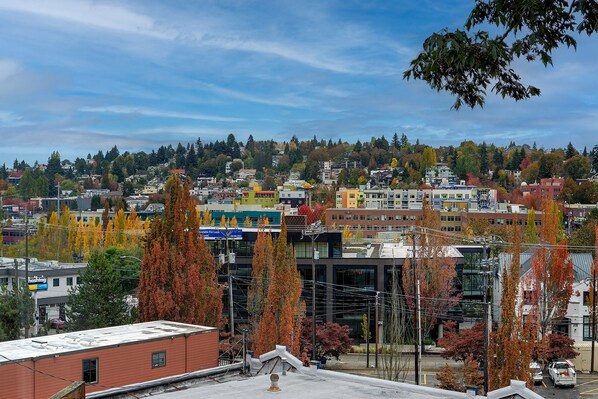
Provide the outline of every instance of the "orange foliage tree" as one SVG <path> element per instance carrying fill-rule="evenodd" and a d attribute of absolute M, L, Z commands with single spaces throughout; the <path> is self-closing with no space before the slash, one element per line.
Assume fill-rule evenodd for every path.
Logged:
<path fill-rule="evenodd" d="M 287 244 L 286 233 L 286 226 L 283 219 L 280 234 L 273 246 L 271 255 L 272 261 L 269 265 L 266 280 L 268 284 L 267 294 L 265 300 L 263 314 L 255 332 L 253 346 L 257 355 L 273 350 L 277 344 L 284 345 L 295 355 L 299 355 L 299 350 L 302 318 L 304 311 L 304 304 L 301 300 L 301 279 L 297 268 L 295 252 L 291 245 Z"/>
<path fill-rule="evenodd" d="M 266 232 L 262 227 L 258 232 L 254 247 L 254 253 L 252 261 L 252 278 L 248 293 L 248 310 L 252 335 L 252 341 L 254 344 L 258 341 L 257 332 L 259 324 L 264 314 L 265 304 L 268 292 L 269 282 L 269 273 L 272 269 L 273 255 L 273 242 L 270 232 Z"/>
<path fill-rule="evenodd" d="M 205 242 L 199 234 L 199 227 L 195 204 L 190 196 L 188 184 L 183 185 L 176 175 L 171 178 L 163 216 L 153 220 L 142 260 L 142 265 L 139 282 L 139 317 L 142 322 L 161 319 L 197 324 L 216 326 L 220 325 L 223 305 L 222 300 L 223 289 L 218 286 L 217 273 L 217 265 Z"/>
<path fill-rule="evenodd" d="M 439 317 L 445 315 L 449 309 L 458 303 L 459 297 L 454 294 L 454 281 L 456 277 L 455 260 L 450 254 L 447 239 L 439 234 L 440 228 L 440 219 L 439 212 L 433 210 L 428 204 L 424 204 L 423 211 L 423 217 L 419 227 L 424 228 L 424 233 L 416 235 L 416 254 L 415 277 L 420 283 L 420 302 L 422 337 L 426 336 L 435 326 Z M 403 286 L 406 297 L 406 301 L 413 320 L 415 320 L 414 313 L 415 298 L 412 259 L 406 259 L 402 270 Z"/>
<path fill-rule="evenodd" d="M 531 384 L 531 376 L 529 372 L 529 366 L 535 338 L 532 318 L 528 316 L 528 322 L 524 323 L 521 314 L 522 303 L 518 299 L 520 284 L 519 272 L 520 268 L 520 247 L 521 235 L 517 225 L 513 225 L 511 236 L 512 252 L 506 256 L 505 266 L 502 272 L 502 293 L 500 305 L 501 310 L 499 327 L 491 336 L 488 352 L 489 365 L 489 389 L 493 390 L 509 385 L 511 379 L 525 381 Z"/>
<path fill-rule="evenodd" d="M 565 316 L 572 293 L 572 286 L 574 278 L 573 265 L 567 246 L 567 242 L 563 237 L 560 213 L 555 202 L 547 200 L 542 217 L 542 228 L 539 246 L 535 251 L 532 261 L 531 270 L 524 281 L 524 289 L 531 292 L 531 310 L 535 315 L 540 325 L 540 333 L 542 338 Z"/>

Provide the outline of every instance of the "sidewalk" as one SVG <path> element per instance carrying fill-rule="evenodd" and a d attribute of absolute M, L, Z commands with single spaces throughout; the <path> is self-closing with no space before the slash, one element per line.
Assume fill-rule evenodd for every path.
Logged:
<path fill-rule="evenodd" d="M 366 370 L 366 354 L 349 353 L 341 356 L 340 360 L 332 359 L 327 361 L 326 368 L 338 370 Z M 427 353 L 422 355 L 421 362 L 421 367 L 422 371 L 435 372 L 439 371 L 445 364 L 448 364 L 454 368 L 459 369 L 463 367 L 463 362 L 458 362 L 448 359 L 443 359 L 440 355 Z M 406 353 L 404 355 L 408 362 L 407 367 L 410 371 L 414 369 L 414 355 Z M 375 356 L 372 352 L 370 355 L 370 368 L 373 368 L 375 364 Z M 379 355 L 378 362 L 379 368 L 381 368 L 383 363 L 383 355 Z"/>

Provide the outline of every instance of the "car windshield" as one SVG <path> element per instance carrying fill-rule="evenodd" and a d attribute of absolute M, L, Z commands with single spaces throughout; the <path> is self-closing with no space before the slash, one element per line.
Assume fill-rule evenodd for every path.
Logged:
<path fill-rule="evenodd" d="M 570 367 L 569 364 L 565 363 L 555 363 L 554 368 L 557 369 L 568 369 Z"/>

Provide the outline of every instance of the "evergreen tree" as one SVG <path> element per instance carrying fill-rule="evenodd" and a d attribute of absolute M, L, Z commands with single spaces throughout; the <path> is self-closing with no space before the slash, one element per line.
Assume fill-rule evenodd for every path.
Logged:
<path fill-rule="evenodd" d="M 567 160 L 578 154 L 577 150 L 575 148 L 572 144 L 573 143 L 569 142 L 566 148 L 565 153 L 565 160 Z"/>
<path fill-rule="evenodd" d="M 125 293 L 122 288 L 120 275 L 103 253 L 96 252 L 92 254 L 87 267 L 81 274 L 82 283 L 70 289 L 66 307 L 67 323 L 68 330 L 75 331 L 122 325 L 132 321 L 125 298 Z"/>
<path fill-rule="evenodd" d="M 487 175 L 489 170 L 488 153 L 487 145 L 484 141 L 478 148 L 478 152 L 480 160 L 480 171 L 481 175 Z"/>
<path fill-rule="evenodd" d="M 392 146 L 397 150 L 401 148 L 401 145 L 399 139 L 398 134 L 395 132 L 392 139 Z"/>

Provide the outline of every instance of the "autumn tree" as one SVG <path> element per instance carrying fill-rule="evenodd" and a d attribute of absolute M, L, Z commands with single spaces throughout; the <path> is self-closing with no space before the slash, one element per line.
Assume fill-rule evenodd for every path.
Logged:
<path fill-rule="evenodd" d="M 532 328 L 528 327 L 533 323 L 528 316 L 527 329 L 521 316 L 521 301 L 518 300 L 520 287 L 519 280 L 521 244 L 521 234 L 517 225 L 513 225 L 511 232 L 511 238 L 510 242 L 512 251 L 505 257 L 506 261 L 501 278 L 502 290 L 500 304 L 501 311 L 499 324 L 495 332 L 491 336 L 488 352 L 488 358 L 489 390 L 491 391 L 509 385 L 511 379 L 525 381 L 531 384 L 531 377 L 528 369 L 531 359 L 531 350 L 535 341 Z"/>
<path fill-rule="evenodd" d="M 437 382 L 437 387 L 441 389 L 454 391 L 463 392 L 465 387 L 459 382 L 456 374 L 454 369 L 450 365 L 446 364 L 436 375 Z"/>
<path fill-rule="evenodd" d="M 440 230 L 440 217 L 439 212 L 433 210 L 429 204 L 424 204 L 422 218 L 419 227 L 420 233 L 415 233 L 416 247 L 416 256 L 415 274 L 413 269 L 412 258 L 406 259 L 402 270 L 403 286 L 405 293 L 406 302 L 413 320 L 415 320 L 414 311 L 415 307 L 414 274 L 420 285 L 420 297 L 421 325 L 422 337 L 426 336 L 436 325 L 438 318 L 446 314 L 450 308 L 458 303 L 459 297 L 454 294 L 454 288 L 453 284 L 456 277 L 455 262 L 449 251 L 447 239 L 436 232 Z"/>
<path fill-rule="evenodd" d="M 340 355 L 348 353 L 352 346 L 353 341 L 350 337 L 351 327 L 332 322 L 327 322 L 322 324 L 316 324 L 316 340 L 315 357 L 318 359 L 333 357 L 338 360 Z M 311 352 L 312 326 L 312 318 L 304 318 L 302 322 L 301 337 L 301 348 L 302 352 Z"/>
<path fill-rule="evenodd" d="M 469 358 L 480 362 L 484 362 L 484 324 L 480 322 L 475 324 L 472 328 L 463 330 L 456 332 L 456 322 L 445 322 L 443 332 L 443 337 L 439 339 L 438 345 L 445 349 L 440 355 L 446 359 L 452 359 L 456 361 L 464 361 Z"/>
<path fill-rule="evenodd" d="M 297 268 L 295 252 L 291 245 L 287 244 L 286 231 L 286 226 L 283 219 L 281 230 L 277 239 L 273 246 L 271 267 L 268 273 L 268 289 L 262 318 L 257 328 L 254 345 L 256 354 L 261 354 L 271 350 L 278 344 L 285 345 L 294 354 L 299 354 L 299 349 L 302 317 L 304 312 L 304 303 L 300 301 L 301 291 L 301 279 Z"/>
<path fill-rule="evenodd" d="M 566 241 L 563 236 L 560 213 L 556 203 L 549 200 L 546 204 L 542 217 L 542 230 L 540 236 L 541 241 L 538 247 L 534 248 L 531 269 L 523 283 L 524 291 L 531 291 L 530 301 L 531 311 L 535 313 L 540 325 L 540 334 L 542 338 L 565 316 L 572 293 L 572 287 L 574 276 L 573 263 L 568 250 Z"/>
<path fill-rule="evenodd" d="M 200 236 L 195 204 L 190 195 L 188 183 L 183 184 L 175 174 L 169 181 L 165 210 L 162 216 L 153 220 L 142 259 L 142 265 L 139 284 L 139 315 L 141 322 L 162 319 L 203 325 L 220 326 L 222 312 L 222 288 L 218 286 L 217 273 L 217 265 L 205 242 Z"/>
<path fill-rule="evenodd" d="M 538 235 L 536 226 L 535 221 L 535 212 L 533 208 L 531 208 L 528 213 L 527 220 L 524 242 L 530 244 L 534 244 L 538 242 Z"/>
<path fill-rule="evenodd" d="M 273 244 L 271 234 L 260 227 L 254 246 L 254 253 L 252 261 L 252 278 L 248 292 L 248 305 L 247 303 L 250 324 L 252 333 L 252 342 L 256 343 L 258 327 L 264 313 L 269 284 L 269 274 L 272 269 L 273 255 Z"/>

